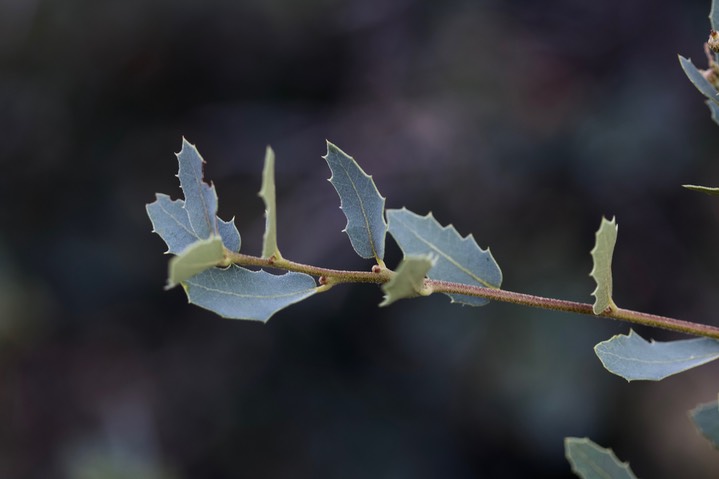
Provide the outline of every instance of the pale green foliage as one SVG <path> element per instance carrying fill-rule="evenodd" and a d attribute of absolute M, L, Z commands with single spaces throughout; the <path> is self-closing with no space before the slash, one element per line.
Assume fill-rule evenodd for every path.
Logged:
<path fill-rule="evenodd" d="M 405 256 L 416 255 L 435 255 L 436 263 L 426 275 L 431 279 L 454 282 L 490 288 L 499 288 L 502 280 L 501 270 L 488 249 L 482 250 L 477 244 L 472 235 L 463 238 L 452 225 L 444 227 L 429 213 L 422 217 L 402 207 L 402 209 L 387 210 L 389 232 L 398 244 Z M 480 306 L 488 303 L 487 299 L 455 294 L 450 294 L 452 301 L 475 306 Z"/>
<path fill-rule="evenodd" d="M 436 262 L 436 257 L 429 255 L 424 255 L 420 256 L 406 256 L 401 262 L 391 280 L 383 285 L 382 289 L 385 294 L 384 299 L 379 306 L 387 306 L 400 299 L 414 297 L 423 293 L 425 276 L 429 270 L 433 267 Z"/>
<path fill-rule="evenodd" d="M 689 413 L 691 419 L 697 428 L 712 444 L 715 448 L 719 448 L 719 402 L 713 400 L 713 402 L 702 404 L 691 410 Z"/>
<path fill-rule="evenodd" d="M 371 176 L 367 175 L 352 157 L 345 153 L 332 143 L 327 142 L 327 153 L 324 157 L 333 173 L 329 180 L 335 188 L 340 198 L 340 206 L 347 219 L 347 224 L 344 230 L 349 237 L 352 245 L 358 255 L 364 258 L 375 258 L 380 264 L 384 256 L 385 239 L 387 227 L 384 217 L 385 198 L 381 196 Z"/>
<path fill-rule="evenodd" d="M 281 275 L 274 275 L 264 271 L 251 271 L 234 265 L 226 269 L 215 268 L 206 270 L 187 280 L 184 284 L 190 302 L 216 313 L 224 318 L 255 320 L 266 322 L 274 313 L 290 305 L 307 298 L 318 291 L 314 278 L 306 274 L 292 272 Z"/>
<path fill-rule="evenodd" d="M 636 479 L 636 478 L 629 467 L 628 463 L 622 463 L 615 455 L 611 449 L 606 449 L 599 446 L 587 438 L 566 437 L 565 440 L 565 454 L 572 467 L 572 471 L 578 476 L 583 479 Z"/>
<path fill-rule="evenodd" d="M 181 253 L 170 260 L 168 278 L 167 289 L 172 288 L 204 270 L 217 266 L 224 258 L 224 249 L 222 239 L 218 236 L 212 236 L 205 240 L 199 240 L 188 247 Z"/>
<path fill-rule="evenodd" d="M 680 55 L 679 57 L 680 65 L 689 79 L 696 88 L 710 100 L 715 103 L 719 103 L 719 93 L 709 81 L 705 77 L 699 69 L 694 65 L 690 59 L 685 58 Z"/>
<path fill-rule="evenodd" d="M 709 187 L 694 185 L 682 185 L 683 187 L 693 191 L 701 192 L 713 196 L 719 196 L 719 187 Z"/>
<path fill-rule="evenodd" d="M 266 223 L 263 241 L 262 258 L 268 258 L 273 257 L 276 259 L 282 258 L 277 243 L 277 214 L 275 184 L 275 153 L 269 145 L 266 149 L 262 179 L 262 186 L 259 193 L 265 204 L 265 211 Z"/>
<path fill-rule="evenodd" d="M 719 341 L 707 338 L 698 338 L 665 342 L 646 341 L 631 329 L 629 335 L 617 335 L 596 345 L 595 352 L 607 370 L 629 381 L 638 380 L 648 380 L 657 381 L 667 377 L 710 362 L 719 358 Z"/>
<path fill-rule="evenodd" d="M 203 171 L 205 162 L 195 147 L 183 138 L 182 150 L 177 154 L 179 165 L 178 177 L 185 197 L 184 207 L 187 212 L 189 222 L 199 238 L 205 239 L 218 232 L 216 218 L 218 200 L 214 185 L 209 185 L 203 182 Z"/>
<path fill-rule="evenodd" d="M 600 314 L 608 310 L 616 310 L 616 306 L 612 299 L 612 259 L 617 237 L 618 227 L 614 218 L 610 221 L 603 217 L 600 226 L 596 234 L 596 238 L 595 245 L 590 254 L 593 260 L 593 268 L 590 275 L 595 281 L 597 285 L 592 294 L 595 298 L 593 309 L 594 314 Z"/>
<path fill-rule="evenodd" d="M 713 0 L 710 11 L 709 16 L 711 27 L 714 30 L 719 30 L 719 2 Z"/>
<path fill-rule="evenodd" d="M 236 252 L 240 250 L 241 240 L 233 219 L 228 222 L 223 221 L 216 216 L 217 208 L 217 197 L 214 186 L 204 183 L 203 170 L 204 161 L 195 147 L 183 138 L 182 150 L 177 155 L 179 170 L 180 185 L 186 200 L 171 200 L 169 196 L 158 193 L 154 202 L 146 205 L 146 210 L 153 226 L 153 231 L 160 235 L 168 246 L 168 253 L 179 254 L 196 241 L 207 239 L 211 236 L 219 234 L 222 238 L 224 245 L 228 250 Z"/>

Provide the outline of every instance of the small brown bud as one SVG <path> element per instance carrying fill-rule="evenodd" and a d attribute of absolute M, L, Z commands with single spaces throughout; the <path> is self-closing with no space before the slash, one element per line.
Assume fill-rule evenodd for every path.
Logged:
<path fill-rule="evenodd" d="M 719 34 L 716 30 L 711 30 L 707 42 L 708 47 L 715 53 L 719 53 Z"/>
<path fill-rule="evenodd" d="M 380 273 L 382 269 L 379 265 L 373 265 L 371 271 L 376 274 Z"/>

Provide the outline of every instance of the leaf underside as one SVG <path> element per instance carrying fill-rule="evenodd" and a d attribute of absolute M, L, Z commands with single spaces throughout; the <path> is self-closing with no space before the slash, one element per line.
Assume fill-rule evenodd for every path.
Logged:
<path fill-rule="evenodd" d="M 622 377 L 628 381 L 639 380 L 657 381 L 673 375 L 704 364 L 719 358 L 719 341 L 707 338 L 698 338 L 665 342 L 646 341 L 631 329 L 629 335 L 617 335 L 596 345 L 594 350 L 605 368 L 614 374 Z"/>
<path fill-rule="evenodd" d="M 168 195 L 157 193 L 155 201 L 146 206 L 146 211 L 156 233 L 164 240 L 168 247 L 167 253 L 177 255 L 169 261 L 167 288 L 171 288 L 187 280 L 193 276 L 215 266 L 224 260 L 225 249 L 235 252 L 240 251 L 241 239 L 233 219 L 226 222 L 217 217 L 217 197 L 214 186 L 205 183 L 203 179 L 203 169 L 204 161 L 195 147 L 183 138 L 181 151 L 177 155 L 179 167 L 178 177 L 185 199 L 172 200 Z"/>
<path fill-rule="evenodd" d="M 705 404 L 702 404 L 693 409 L 689 412 L 690 418 L 701 434 L 709 440 L 715 448 L 719 449 L 719 403 L 716 401 Z"/>
<path fill-rule="evenodd" d="M 583 438 L 567 437 L 565 440 L 565 455 L 571 465 L 573 472 L 579 477 L 583 479 L 636 479 L 636 477 L 632 472 L 627 463 L 622 463 L 616 456 L 611 449 L 606 449 L 599 446 L 588 438 Z"/>
<path fill-rule="evenodd" d="M 478 246 L 472 235 L 462 238 L 453 226 L 442 227 L 430 213 L 425 216 L 421 216 L 404 208 L 386 210 L 390 233 L 397 243 L 405 256 L 421 256 L 432 255 L 436 257 L 436 262 L 426 275 L 432 279 L 497 289 L 501 286 L 502 272 L 488 249 L 483 250 Z M 487 299 L 455 294 L 449 294 L 453 302 L 476 306 L 480 306 L 489 303 Z"/>
<path fill-rule="evenodd" d="M 327 142 L 327 154 L 323 157 L 327 162 L 333 174 L 329 180 L 336 190 L 340 198 L 341 203 L 340 207 L 347 219 L 347 224 L 344 230 L 347 234 L 356 253 L 363 258 L 374 258 L 379 262 L 383 259 L 385 239 L 387 227 L 384 217 L 385 198 L 381 196 L 371 176 L 367 175 L 352 157 L 345 153 L 332 143 Z"/>
<path fill-rule="evenodd" d="M 187 213 L 192 228 L 201 239 L 205 239 L 217 233 L 216 217 L 217 209 L 217 196 L 214 186 L 206 184 L 203 180 L 203 171 L 205 162 L 195 147 L 184 139 L 181 150 L 177 155 L 179 166 L 178 176 L 185 199 L 184 207 Z"/>
<path fill-rule="evenodd" d="M 408 256 L 403 259 L 398 267 L 394 276 L 386 283 L 381 287 L 385 294 L 384 299 L 379 306 L 387 306 L 400 299 L 414 297 L 420 294 L 424 285 L 424 280 L 427 273 L 433 266 L 437 258 L 426 254 L 425 256 Z"/>
<path fill-rule="evenodd" d="M 719 187 L 709 187 L 694 185 L 682 185 L 683 187 L 693 191 L 701 192 L 713 196 L 719 196 Z"/>
<path fill-rule="evenodd" d="M 275 257 L 275 259 L 282 258 L 277 243 L 277 229 L 276 225 L 277 217 L 275 182 L 275 154 L 271 147 L 267 146 L 262 177 L 262 186 L 259 193 L 265 204 L 265 211 L 266 223 L 263 241 L 262 257 L 265 258 Z"/>
<path fill-rule="evenodd" d="M 314 278 L 304 273 L 289 272 L 282 275 L 274 275 L 264 271 L 253 271 L 234 265 L 225 269 L 215 268 L 206 270 L 184 282 L 189 302 L 214 312 L 225 318 L 255 320 L 265 322 L 279 310 L 309 297 L 318 290 Z"/>
<path fill-rule="evenodd" d="M 168 283 L 165 289 L 170 289 L 197 274 L 209 268 L 214 267 L 224 259 L 224 250 L 222 238 L 218 236 L 212 236 L 205 240 L 199 240 L 188 247 L 181 253 L 170 260 L 169 265 Z"/>
<path fill-rule="evenodd" d="M 609 309 L 617 309 L 612 299 L 612 260 L 614 248 L 616 243 L 618 227 L 614 217 L 610 222 L 603 217 L 599 229 L 596 233 L 596 239 L 594 248 L 590 251 L 593 261 L 593 268 L 589 275 L 595 280 L 597 285 L 592 294 L 595 298 L 593 309 L 594 314 L 600 314 Z"/>
<path fill-rule="evenodd" d="M 153 232 L 157 233 L 168 246 L 167 254 L 179 254 L 194 242 L 207 239 L 216 234 L 220 235 L 226 248 L 231 251 L 238 252 L 241 246 L 241 239 L 233 219 L 226 222 L 216 216 L 217 206 L 217 199 L 214 187 L 204 183 L 202 175 L 202 166 L 204 162 L 194 146 L 183 139 L 182 151 L 177 155 L 179 166 L 181 186 L 186 199 L 172 200 L 168 195 L 157 193 L 155 201 L 145 206 L 153 227 Z"/>

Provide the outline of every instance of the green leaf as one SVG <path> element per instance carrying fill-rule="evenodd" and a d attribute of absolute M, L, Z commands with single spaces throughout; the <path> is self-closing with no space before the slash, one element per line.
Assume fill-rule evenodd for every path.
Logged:
<path fill-rule="evenodd" d="M 218 265 L 224 258 L 224 251 L 222 239 L 218 236 L 213 236 L 207 239 L 198 241 L 189 246 L 181 253 L 170 260 L 169 265 L 168 283 L 165 289 L 170 289 L 197 274 L 207 269 Z"/>
<path fill-rule="evenodd" d="M 396 274 L 386 283 L 381 287 L 385 294 L 384 299 L 379 306 L 387 306 L 400 299 L 414 297 L 422 294 L 423 290 L 425 277 L 428 271 L 433 267 L 436 262 L 436 257 L 429 255 L 421 256 L 406 256 L 401 262 L 396 271 Z"/>
<path fill-rule="evenodd" d="M 719 5 L 717 0 L 712 0 L 712 3 L 709 16 L 710 21 L 712 30 L 719 30 Z"/>
<path fill-rule="evenodd" d="M 700 432 L 712 443 L 714 447 L 719 449 L 719 402 L 716 401 L 699 405 L 690 411 L 689 414 L 691 419 Z"/>
<path fill-rule="evenodd" d="M 225 248 L 233 252 L 239 252 L 241 245 L 241 238 L 234 222 L 234 217 L 230 220 L 226 222 L 218 217 L 218 230 L 224 244 Z"/>
<path fill-rule="evenodd" d="M 168 246 L 166 253 L 178 254 L 193 243 L 204 238 L 199 237 L 190 224 L 183 200 L 171 200 L 169 196 L 158 193 L 154 202 L 146 205 L 146 211 L 153 225 L 153 232 L 157 233 L 165 242 Z M 219 233 L 226 248 L 237 253 L 241 246 L 241 239 L 233 219 L 226 222 L 217 217 Z"/>
<path fill-rule="evenodd" d="M 306 274 L 293 272 L 282 275 L 274 275 L 264 271 L 251 271 L 235 265 L 225 269 L 215 268 L 206 270 L 190 279 L 184 283 L 188 298 L 191 303 L 212 311 L 225 318 L 256 320 L 265 322 L 276 312 L 290 305 L 307 298 L 318 291 L 314 278 Z"/>
<path fill-rule="evenodd" d="M 571 465 L 573 472 L 579 477 L 583 479 L 636 479 L 636 478 L 629 467 L 628 463 L 622 463 L 615 455 L 611 449 L 606 449 L 599 446 L 588 438 L 567 437 L 564 442 L 565 444 L 565 455 Z"/>
<path fill-rule="evenodd" d="M 405 256 L 432 255 L 436 256 L 436 263 L 426 275 L 433 279 L 498 289 L 502 280 L 501 270 L 488 249 L 482 251 L 471 234 L 463 239 L 452 225 L 445 227 L 441 226 L 430 213 L 423 217 L 403 208 L 387 210 L 387 216 L 389 224 L 389 231 L 398 244 Z M 480 306 L 488 303 L 487 299 L 455 294 L 449 294 L 453 301 L 475 306 Z"/>
<path fill-rule="evenodd" d="M 590 251 L 593 261 L 593 268 L 589 275 L 595 280 L 597 286 L 591 295 L 595 296 L 595 301 L 593 305 L 593 312 L 598 315 L 606 311 L 607 309 L 616 310 L 616 306 L 612 299 L 612 259 L 617 237 L 618 228 L 614 217 L 610 222 L 603 217 L 600 226 L 596 234 L 595 247 Z"/>
<path fill-rule="evenodd" d="M 719 341 L 707 338 L 699 338 L 666 342 L 648 342 L 631 329 L 629 335 L 617 335 L 596 345 L 594 350 L 605 368 L 612 373 L 622 377 L 628 381 L 637 380 L 646 380 L 657 381 L 673 375 L 704 364 L 719 358 Z"/>
<path fill-rule="evenodd" d="M 263 200 L 265 204 L 265 210 L 266 224 L 263 239 L 263 244 L 262 257 L 266 258 L 274 257 L 280 260 L 281 256 L 277 243 L 277 238 L 276 217 L 277 213 L 275 187 L 275 175 L 274 171 L 275 157 L 274 151 L 268 145 L 265 155 L 262 186 L 259 195 Z"/>
<path fill-rule="evenodd" d="M 682 185 L 683 187 L 693 191 L 701 192 L 713 196 L 719 196 L 719 187 L 709 187 L 694 185 L 690 185 Z"/>
<path fill-rule="evenodd" d="M 708 98 L 715 103 L 719 103 L 719 93 L 703 75 L 701 71 L 694 66 L 690 59 L 686 59 L 680 55 L 679 58 L 681 66 L 687 76 L 697 89 Z"/>
<path fill-rule="evenodd" d="M 327 162 L 333 174 L 329 180 L 335 188 L 341 200 L 341 208 L 347 219 L 347 225 L 343 231 L 347 233 L 354 249 L 358 255 L 364 258 L 375 258 L 380 264 L 384 255 L 384 248 L 387 225 L 384 218 L 384 211 L 385 199 L 380 194 L 371 176 L 366 174 L 353 158 L 349 156 L 332 143 L 327 142 L 328 153 L 323 157 Z"/>
<path fill-rule="evenodd" d="M 218 232 L 216 223 L 217 197 L 214 186 L 203 183 L 203 170 L 205 162 L 195 147 L 184 139 L 181 150 L 177 155 L 179 166 L 178 176 L 185 198 L 184 208 L 187 212 L 188 218 L 193 230 L 199 238 L 205 239 Z"/>
<path fill-rule="evenodd" d="M 219 234 L 228 250 L 236 252 L 240 250 L 241 240 L 233 219 L 226 222 L 216 216 L 217 206 L 217 196 L 214 187 L 203 182 L 203 168 L 204 162 L 195 147 L 183 139 L 181 151 L 177 155 L 179 166 L 179 176 L 185 200 L 173 200 L 167 195 L 158 193 L 155 201 L 146 206 L 146 211 L 153 225 L 153 231 L 159 235 L 168 246 L 167 253 L 179 254 L 192 243 Z"/>

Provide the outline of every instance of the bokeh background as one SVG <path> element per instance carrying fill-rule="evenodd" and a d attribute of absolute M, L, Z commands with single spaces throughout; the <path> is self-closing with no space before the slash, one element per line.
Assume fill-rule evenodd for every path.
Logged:
<path fill-rule="evenodd" d="M 718 200 L 679 188 L 682 183 L 719 184 L 719 136 L 700 95 L 685 78 L 675 57 L 679 52 L 704 66 L 702 47 L 708 28 L 709 0 L 554 2 L 470 0 L 203 0 L 0 0 L 0 477 L 89 479 L 282 478 L 457 478 L 572 477 L 562 451 L 564 436 L 585 436 L 614 449 L 643 478 L 718 477 L 719 455 L 693 429 L 686 410 L 717 398 L 719 365 L 709 365 L 658 383 L 629 383 L 604 371 L 592 350 L 593 344 L 630 329 L 626 324 L 498 304 L 475 309 L 450 305 L 446 296 L 404 301 L 380 310 L 381 291 L 373 286 L 342 286 L 279 313 L 267 324 L 226 320 L 187 304 L 181 289 L 163 292 L 168 258 L 143 209 L 158 190 L 179 197 L 175 156 L 183 135 L 198 146 L 219 193 L 221 217 L 236 216 L 245 252 L 260 252 L 263 206 L 258 194 L 265 145 L 276 148 L 280 245 L 285 257 L 328 267 L 367 269 L 371 264 L 356 257 L 342 229 L 345 223 L 323 159 L 327 138 L 355 157 L 374 178 L 389 206 L 429 212 L 490 248 L 504 272 L 506 289 L 590 302 L 589 253 L 601 215 L 617 216 L 620 228 L 615 260 L 615 299 L 621 306 L 719 325 Z M 646 338 L 673 339 L 681 336 L 637 328 Z M 399 261 L 398 248 L 390 242 L 387 263 Z"/>

